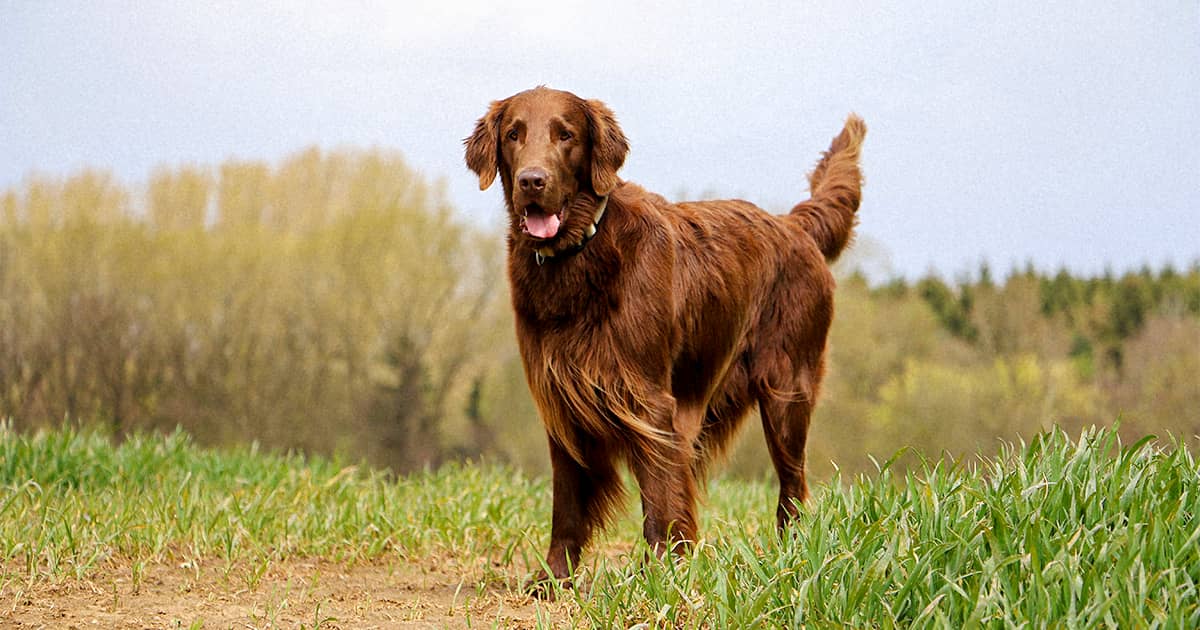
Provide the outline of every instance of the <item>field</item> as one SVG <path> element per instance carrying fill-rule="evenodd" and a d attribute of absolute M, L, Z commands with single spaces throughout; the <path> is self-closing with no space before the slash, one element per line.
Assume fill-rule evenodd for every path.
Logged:
<path fill-rule="evenodd" d="M 1076 439 L 1059 432 L 1043 434 L 992 459 L 918 466 L 901 477 L 882 462 L 878 473 L 821 484 L 796 528 L 781 538 L 773 529 L 773 485 L 719 480 L 711 484 L 698 543 L 682 559 L 650 560 L 638 539 L 637 509 L 632 507 L 587 554 L 575 586 L 548 603 L 523 596 L 519 584 L 536 565 L 548 532 L 549 482 L 493 464 L 456 464 L 399 478 L 337 461 L 261 452 L 253 446 L 231 450 L 202 450 L 184 434 L 134 436 L 117 444 L 96 432 L 64 429 L 30 435 L 0 428 L 0 625 L 20 627 L 599 627 L 1042 627 L 1200 627 L 1200 476 L 1194 456 L 1173 444 L 1149 439 L 1123 445 L 1113 430 L 1088 430 Z"/>

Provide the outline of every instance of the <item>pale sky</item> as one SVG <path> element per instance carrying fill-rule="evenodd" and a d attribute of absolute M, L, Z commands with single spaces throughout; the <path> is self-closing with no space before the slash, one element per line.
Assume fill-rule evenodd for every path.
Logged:
<path fill-rule="evenodd" d="M 32 171 L 61 176 L 86 165 L 111 169 L 130 186 L 144 181 L 156 165 L 217 164 L 230 157 L 276 161 L 308 145 L 394 148 L 429 179 L 443 181 L 450 201 L 468 220 L 497 225 L 502 203 L 498 187 L 482 193 L 462 163 L 462 141 L 490 101 L 542 83 L 604 101 L 615 111 L 633 147 L 621 176 L 670 197 L 707 193 L 744 198 L 779 212 L 808 196 L 804 176 L 851 110 L 863 115 L 870 128 L 863 155 L 867 182 L 859 221 L 876 273 L 962 275 L 987 260 L 998 274 L 1031 260 L 1040 269 L 1094 273 L 1170 263 L 1183 268 L 1200 258 L 1200 2 L 787 2 L 754 4 L 714 0 L 663 3 L 542 1 L 402 3 L 194 2 L 49 2 L 0 0 L 0 187 L 18 185 Z"/>

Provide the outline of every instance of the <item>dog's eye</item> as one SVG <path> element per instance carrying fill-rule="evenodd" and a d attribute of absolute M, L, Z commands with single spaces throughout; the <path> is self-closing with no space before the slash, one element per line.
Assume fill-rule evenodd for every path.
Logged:
<path fill-rule="evenodd" d="M 569 131 L 565 131 L 560 132 L 559 137 L 560 141 L 567 142 L 574 138 L 574 134 Z"/>
<path fill-rule="evenodd" d="M 519 136 L 518 131 L 515 129 L 512 130 L 507 133 L 507 139 L 514 142 L 518 140 Z"/>

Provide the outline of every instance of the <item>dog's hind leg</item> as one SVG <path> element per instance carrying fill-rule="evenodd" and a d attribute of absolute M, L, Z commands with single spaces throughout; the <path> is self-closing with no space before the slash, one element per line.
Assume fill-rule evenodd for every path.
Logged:
<path fill-rule="evenodd" d="M 809 392 L 792 392 L 790 396 L 763 396 L 760 400 L 760 413 L 767 445 L 779 478 L 780 488 L 777 512 L 777 523 L 781 529 L 799 513 L 800 503 L 808 498 L 805 465 L 805 449 L 810 419 L 813 408 L 813 400 Z"/>

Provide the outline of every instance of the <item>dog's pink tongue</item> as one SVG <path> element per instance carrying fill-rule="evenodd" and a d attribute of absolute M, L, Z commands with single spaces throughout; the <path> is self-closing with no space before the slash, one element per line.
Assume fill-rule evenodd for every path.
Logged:
<path fill-rule="evenodd" d="M 533 213 L 526 216 L 526 227 L 528 232 L 533 236 L 539 238 L 551 238 L 556 235 L 560 225 L 560 220 L 557 214 L 551 214 Z"/>

